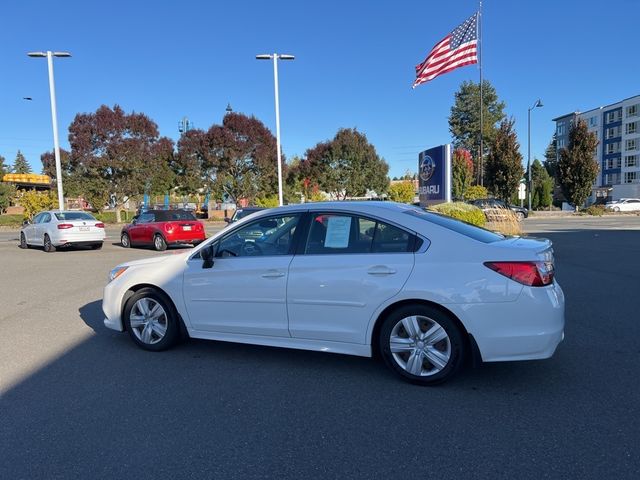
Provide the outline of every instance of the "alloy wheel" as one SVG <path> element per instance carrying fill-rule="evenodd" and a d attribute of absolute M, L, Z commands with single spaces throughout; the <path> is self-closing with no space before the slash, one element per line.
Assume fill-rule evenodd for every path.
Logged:
<path fill-rule="evenodd" d="M 166 335 L 168 323 L 167 315 L 161 304 L 152 298 L 145 297 L 138 300 L 134 305 L 129 314 L 129 323 L 132 331 L 138 340 L 147 345 L 153 345 L 161 341 Z"/>
<path fill-rule="evenodd" d="M 441 372 L 448 364 L 452 355 L 451 340 L 445 329 L 436 321 L 426 316 L 414 315 L 403 318 L 392 328 L 389 339 L 391 355 L 398 366 L 408 373 L 418 377 L 430 376 Z"/>

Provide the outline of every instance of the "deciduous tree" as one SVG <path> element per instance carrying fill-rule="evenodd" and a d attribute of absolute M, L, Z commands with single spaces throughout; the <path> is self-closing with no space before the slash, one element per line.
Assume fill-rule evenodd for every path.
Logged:
<path fill-rule="evenodd" d="M 452 194 L 454 199 L 464 199 L 466 190 L 471 186 L 473 179 L 473 162 L 472 157 L 469 151 L 461 148 L 458 148 L 454 150 L 452 162 Z"/>
<path fill-rule="evenodd" d="M 557 168 L 558 181 L 567 200 L 578 209 L 583 205 L 591 193 L 593 183 L 597 177 L 599 166 L 594 156 L 598 143 L 595 133 L 589 132 L 585 121 L 578 118 L 570 129 L 568 147 L 560 149 L 560 156 Z"/>
<path fill-rule="evenodd" d="M 522 156 L 519 151 L 520 148 L 514 128 L 514 120 L 510 119 L 506 119 L 501 122 L 491 147 L 491 150 L 486 160 L 486 183 L 490 191 L 497 197 L 507 202 L 516 190 L 523 176 L 524 170 L 522 164 Z"/>

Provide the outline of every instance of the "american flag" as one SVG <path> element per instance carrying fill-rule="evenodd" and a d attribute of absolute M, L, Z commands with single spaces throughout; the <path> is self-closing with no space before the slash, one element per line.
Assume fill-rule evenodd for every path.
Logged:
<path fill-rule="evenodd" d="M 446 73 L 463 66 L 477 63 L 477 47 L 478 37 L 477 32 L 478 14 L 477 12 L 456 28 L 442 40 L 435 45 L 427 57 L 423 62 L 416 66 L 416 79 L 412 88 L 429 81 L 442 74 Z"/>

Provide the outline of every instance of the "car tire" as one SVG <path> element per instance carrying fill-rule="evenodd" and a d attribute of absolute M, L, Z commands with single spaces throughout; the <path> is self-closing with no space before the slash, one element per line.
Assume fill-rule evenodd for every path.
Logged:
<path fill-rule="evenodd" d="M 618 207 L 614 207 L 613 210 L 615 212 L 620 212 L 620 208 Z"/>
<path fill-rule="evenodd" d="M 519 222 L 523 221 L 525 217 L 523 212 L 517 211 L 516 213 L 515 211 L 516 218 L 518 222 Z"/>
<path fill-rule="evenodd" d="M 451 316 L 436 308 L 418 304 L 409 304 L 401 307 L 391 312 L 383 321 L 377 339 L 380 352 L 387 366 L 404 380 L 418 385 L 434 385 L 450 379 L 458 370 L 463 363 L 465 354 L 465 345 L 463 333 Z"/>
<path fill-rule="evenodd" d="M 160 234 L 156 234 L 154 237 L 153 242 L 154 249 L 158 251 L 163 251 L 167 249 L 167 244 L 164 238 Z"/>
<path fill-rule="evenodd" d="M 20 238 L 19 248 L 24 249 L 28 249 L 29 247 L 28 243 L 27 243 L 25 234 L 22 232 L 21 231 Z"/>
<path fill-rule="evenodd" d="M 130 238 L 127 233 L 123 233 L 121 236 L 121 246 L 125 248 L 130 248 L 131 244 Z"/>
<path fill-rule="evenodd" d="M 132 339 L 140 348 L 151 351 L 160 351 L 168 349 L 175 344 L 180 337 L 180 325 L 178 315 L 172 303 L 164 294 L 153 288 L 143 288 L 133 294 L 126 303 L 123 313 L 125 327 Z"/>
<path fill-rule="evenodd" d="M 101 242 L 96 244 L 91 245 L 91 248 L 94 250 L 98 250 L 102 249 L 103 243 Z"/>
<path fill-rule="evenodd" d="M 43 245 L 44 252 L 51 253 L 56 251 L 56 247 L 52 244 L 51 240 L 48 234 L 45 234 L 44 236 Z"/>

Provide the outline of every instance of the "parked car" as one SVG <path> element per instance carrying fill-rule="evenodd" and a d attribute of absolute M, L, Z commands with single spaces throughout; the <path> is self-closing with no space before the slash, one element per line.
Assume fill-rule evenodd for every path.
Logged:
<path fill-rule="evenodd" d="M 188 244 L 197 245 L 206 238 L 204 226 L 201 222 L 197 220 L 193 212 L 185 210 L 149 210 L 135 217 L 131 224 L 127 225 L 122 228 L 120 240 L 123 247 L 127 248 L 131 246 L 152 246 L 157 250 L 161 251 L 172 245 Z"/>
<path fill-rule="evenodd" d="M 20 232 L 20 248 L 28 248 L 32 246 L 42 246 L 45 252 L 54 252 L 57 248 L 77 246 L 89 246 L 94 249 L 101 249 L 105 236 L 104 223 L 100 222 L 91 214 L 81 211 L 69 211 L 52 210 L 41 212 L 34 217 L 32 221 L 25 221 Z"/>
<path fill-rule="evenodd" d="M 504 201 L 493 198 L 486 198 L 484 199 L 479 199 L 467 202 L 478 207 L 483 210 L 488 217 L 500 216 L 500 213 L 510 209 L 515 215 L 517 220 L 520 221 L 528 217 L 528 211 L 526 208 L 513 205 L 507 205 Z"/>
<path fill-rule="evenodd" d="M 550 358 L 564 336 L 564 295 L 554 276 L 554 260 L 550 240 L 508 237 L 408 205 L 389 202 L 332 202 L 286 206 L 255 213 L 213 236 L 193 251 L 124 263 L 111 270 L 103 298 L 104 324 L 109 328 L 127 332 L 139 347 L 157 352 L 173 345 L 184 332 L 188 337 L 348 354 L 369 357 L 378 351 L 391 370 L 410 382 L 428 385 L 450 379 L 468 357 L 488 362 Z M 258 238 L 246 232 L 264 231 Z"/>
<path fill-rule="evenodd" d="M 635 211 L 640 211 L 640 199 L 636 198 L 621 198 L 620 200 L 606 203 L 605 208 L 612 211 L 616 212 Z"/>
<path fill-rule="evenodd" d="M 225 217 L 224 221 L 230 224 L 234 223 L 247 216 L 253 213 L 264 210 L 264 208 L 260 207 L 246 207 L 244 208 L 237 209 L 234 213 L 231 218 Z"/>

